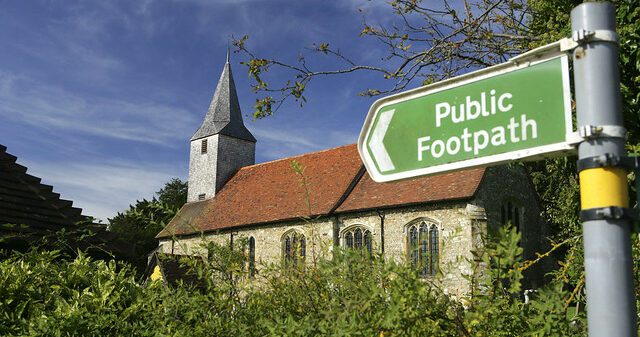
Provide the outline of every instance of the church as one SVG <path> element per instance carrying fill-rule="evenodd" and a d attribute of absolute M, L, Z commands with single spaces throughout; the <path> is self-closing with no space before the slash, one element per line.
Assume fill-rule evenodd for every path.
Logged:
<path fill-rule="evenodd" d="M 178 255 L 200 255 L 204 253 L 203 241 L 234 245 L 234 241 L 244 243 L 251 274 L 258 272 L 261 266 L 277 263 L 311 263 L 314 259 L 330 258 L 334 247 L 364 250 L 412 267 L 425 278 L 438 278 L 451 293 L 465 293 L 470 286 L 464 276 L 471 273 L 472 250 L 482 248 L 482 234 L 510 222 L 521 232 L 525 258 L 535 258 L 536 251 L 545 245 L 546 229 L 540 218 L 540 205 L 529 176 L 521 166 L 502 166 L 471 169 L 388 183 L 376 183 L 370 177 L 362 163 L 354 144 L 267 162 L 255 164 L 255 138 L 244 124 L 228 58 L 203 123 L 191 138 L 187 202 L 172 220 L 157 236 L 160 242 L 157 252 Z M 530 279 L 531 287 L 540 282 L 541 272 L 532 271 Z"/>

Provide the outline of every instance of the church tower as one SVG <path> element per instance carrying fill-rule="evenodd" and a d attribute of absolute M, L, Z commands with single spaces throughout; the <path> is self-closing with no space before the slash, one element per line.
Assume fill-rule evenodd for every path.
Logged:
<path fill-rule="evenodd" d="M 192 137 L 190 143 L 190 154 L 188 188 L 188 202 L 192 202 L 212 198 L 238 169 L 255 163 L 255 147 L 256 139 L 244 125 L 227 52 L 227 59 L 215 91 L 214 95 L 202 124 Z"/>

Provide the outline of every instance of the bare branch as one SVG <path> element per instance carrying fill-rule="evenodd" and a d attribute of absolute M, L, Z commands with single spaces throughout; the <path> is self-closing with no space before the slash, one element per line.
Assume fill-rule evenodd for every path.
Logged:
<path fill-rule="evenodd" d="M 532 36 L 527 25 L 529 10 L 526 0 L 464 0 L 462 4 L 443 0 L 438 4 L 413 0 L 394 0 L 389 3 L 391 12 L 398 18 L 386 26 L 369 24 L 363 17 L 361 37 L 376 39 L 387 51 L 383 58 L 388 64 L 362 64 L 355 59 L 345 55 L 337 48 L 330 47 L 329 43 L 314 44 L 307 50 L 319 56 L 330 56 L 336 60 L 336 65 L 327 69 L 316 69 L 304 54 L 299 55 L 297 63 L 290 63 L 280 60 L 259 58 L 245 47 L 246 37 L 234 40 L 237 51 L 246 54 L 251 61 L 244 63 L 255 82 L 254 91 L 280 94 L 276 98 L 269 96 L 257 100 L 255 117 L 259 118 L 273 113 L 272 107 L 278 110 L 287 99 L 293 98 L 302 105 L 305 101 L 304 91 L 313 78 L 324 76 L 341 76 L 358 72 L 375 72 L 392 81 L 387 88 L 365 88 L 360 95 L 373 96 L 396 92 L 407 88 L 418 80 L 420 85 L 460 74 L 466 71 L 492 65 L 518 53 L 531 41 L 540 41 L 540 37 Z M 291 73 L 291 79 L 280 85 L 271 85 L 261 78 L 269 71 L 276 68 Z"/>

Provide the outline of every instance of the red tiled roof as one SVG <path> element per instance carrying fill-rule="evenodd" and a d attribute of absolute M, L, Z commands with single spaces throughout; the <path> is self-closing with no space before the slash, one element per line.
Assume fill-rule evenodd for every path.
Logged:
<path fill-rule="evenodd" d="M 157 237 L 168 237 L 174 235 L 185 235 L 249 225 L 289 220 L 309 216 L 327 215 L 333 212 L 344 212 L 419 203 L 468 198 L 472 197 L 477 189 L 484 174 L 484 169 L 474 169 L 391 183 L 374 183 L 366 173 L 360 178 L 362 163 L 355 144 L 250 166 L 242 168 L 231 178 L 214 198 L 203 202 L 187 204 Z M 304 171 L 302 175 L 295 172 L 291 165 L 293 161 L 298 162 Z M 355 187 L 351 186 L 356 181 Z"/>
<path fill-rule="evenodd" d="M 356 175 L 362 164 L 354 144 L 241 168 L 225 185 L 215 197 L 209 200 L 199 216 L 193 218 L 191 226 L 179 225 L 173 219 L 157 237 L 195 233 L 199 231 L 209 231 L 244 225 L 299 218 L 305 216 L 323 215 L 329 213 Z M 304 171 L 303 175 L 297 174 L 291 166 L 294 160 L 298 162 Z M 309 203 L 306 202 L 307 190 Z M 307 179 L 303 185 L 303 176 Z"/>
<path fill-rule="evenodd" d="M 343 203 L 337 208 L 336 212 L 345 212 L 410 204 L 424 203 L 447 200 L 471 198 L 477 189 L 484 174 L 485 168 L 478 168 L 454 172 L 437 175 L 387 183 L 375 183 L 366 172 L 362 178 Z"/>

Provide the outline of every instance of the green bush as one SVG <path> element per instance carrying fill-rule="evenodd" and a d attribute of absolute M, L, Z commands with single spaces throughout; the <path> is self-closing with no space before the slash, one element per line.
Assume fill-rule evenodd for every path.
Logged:
<path fill-rule="evenodd" d="M 574 306 L 582 300 L 558 280 L 532 294 L 528 304 L 523 302 L 521 285 L 522 271 L 527 265 L 521 259 L 522 250 L 518 245 L 519 235 L 513 230 L 501 230 L 496 239 L 488 241 L 485 249 L 474 256 L 475 273 L 468 276 L 473 288 L 467 297 L 457 299 L 447 295 L 437 281 L 422 278 L 411 269 L 383 258 L 354 251 L 336 250 L 333 260 L 320 260 L 316 266 L 299 267 L 263 266 L 256 277 L 249 282 L 243 252 L 214 244 L 209 244 L 209 259 L 203 262 L 185 258 L 184 263 L 191 264 L 203 283 L 197 289 L 181 283 L 174 287 L 164 286 L 162 282 L 137 283 L 132 268 L 114 262 L 96 261 L 81 253 L 73 260 L 64 259 L 57 252 L 35 251 L 14 255 L 0 263 L 0 335 L 44 336 L 343 336 L 553 336 L 585 334 L 583 305 Z"/>

